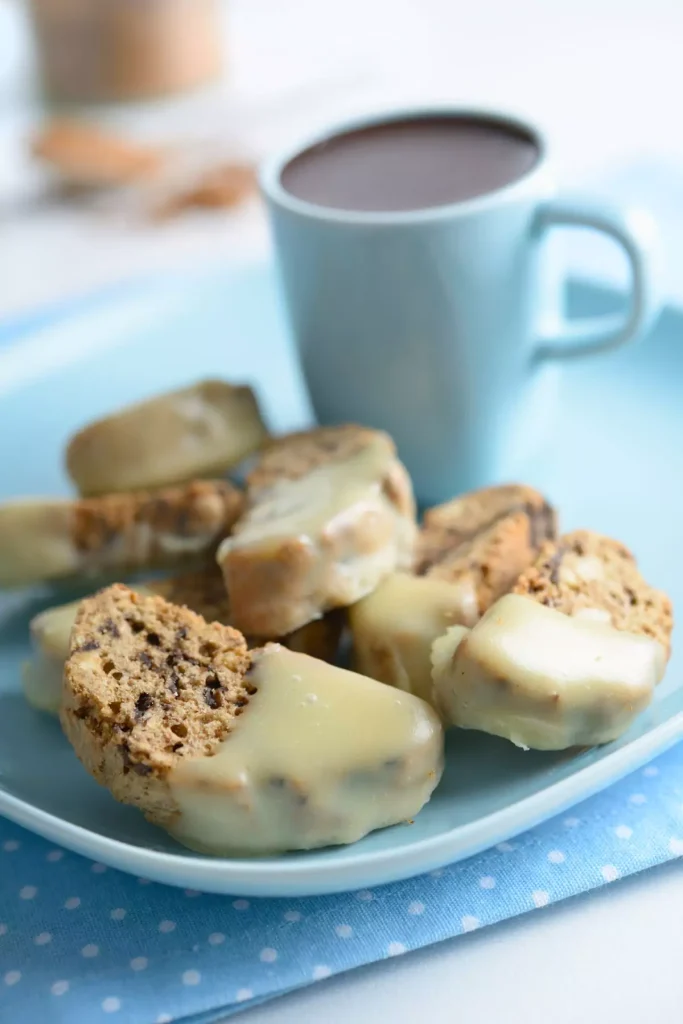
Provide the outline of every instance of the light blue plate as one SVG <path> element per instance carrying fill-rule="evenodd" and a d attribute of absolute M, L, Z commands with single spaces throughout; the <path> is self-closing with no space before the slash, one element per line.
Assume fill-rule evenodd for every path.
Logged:
<path fill-rule="evenodd" d="M 183 887 L 241 895 L 286 896 L 318 894 L 372 886 L 421 873 L 471 855 L 543 821 L 628 773 L 683 736 L 683 697 L 675 656 L 652 707 L 619 742 L 580 754 L 524 752 L 503 741 L 473 733 L 450 733 L 444 781 L 414 824 L 381 830 L 351 847 L 258 860 L 204 858 L 188 852 L 130 808 L 119 805 L 86 775 L 62 735 L 57 723 L 27 707 L 20 693 L 19 666 L 28 654 L 28 622 L 36 612 L 66 595 L 36 590 L 0 597 L 0 813 L 67 847 L 122 870 Z M 141 292 L 105 294 L 56 323 L 21 324 L 16 336 L 0 330 L 0 496 L 67 492 L 60 458 L 67 435 L 84 421 L 126 402 L 212 373 L 256 382 L 274 428 L 283 430 L 307 422 L 308 412 L 269 273 L 257 268 L 188 282 L 174 279 Z M 683 592 L 680 569 L 680 453 L 683 446 L 683 315 L 668 311 L 651 337 L 638 348 L 566 370 L 562 388 L 557 429 L 548 435 L 547 452 L 516 472 L 543 489 L 562 510 L 563 528 L 587 526 L 615 535 L 635 549 L 647 577 L 676 597 Z M 579 313 L 600 313 L 616 301 L 607 293 L 581 286 L 573 295 Z"/>

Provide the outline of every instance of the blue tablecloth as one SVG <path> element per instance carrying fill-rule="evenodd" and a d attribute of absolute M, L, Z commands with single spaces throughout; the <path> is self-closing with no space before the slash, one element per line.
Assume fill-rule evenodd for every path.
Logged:
<path fill-rule="evenodd" d="M 683 854 L 683 747 L 682 743 L 646 767 L 563 816 L 465 862 L 410 881 L 344 895 L 303 899 L 242 899 L 178 890 L 131 877 L 56 847 L 10 823 L 0 821 L 0 1020 L 9 1024 L 96 1024 L 109 1020 L 124 1024 L 150 1024 L 180 1020 L 206 1024 L 241 1008 L 363 964 L 398 955 L 556 902 Z"/>

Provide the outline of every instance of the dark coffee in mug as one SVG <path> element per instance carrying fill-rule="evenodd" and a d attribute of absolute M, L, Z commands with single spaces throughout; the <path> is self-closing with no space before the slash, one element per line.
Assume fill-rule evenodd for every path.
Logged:
<path fill-rule="evenodd" d="M 431 115 L 383 122 L 334 136 L 300 153 L 285 166 L 281 174 L 281 184 L 294 197 L 325 207 L 349 211 L 408 211 L 442 206 L 471 199 L 499 189 L 519 179 L 532 169 L 539 159 L 539 148 L 532 135 L 508 123 L 465 116 Z"/>

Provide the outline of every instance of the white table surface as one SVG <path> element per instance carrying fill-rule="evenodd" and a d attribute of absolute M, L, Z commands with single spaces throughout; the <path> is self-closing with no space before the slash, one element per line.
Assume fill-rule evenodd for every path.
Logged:
<path fill-rule="evenodd" d="M 683 230 L 683 135 L 680 131 L 682 5 L 669 0 L 491 0 L 460 4 L 450 0 L 286 0 L 233 0 L 230 13 L 231 79 L 208 95 L 107 115 L 133 129 L 174 138 L 213 137 L 222 144 L 258 155 L 325 121 L 387 103 L 431 99 L 507 106 L 527 112 L 550 130 L 566 185 L 589 186 L 613 197 L 648 200 L 662 219 L 668 256 L 664 285 L 669 296 L 683 296 L 676 272 Z M 673 1024 L 682 1018 L 683 869 L 676 863 L 554 907 L 317 985 L 243 1014 L 245 1024 L 407 1022 L 481 1024 L 497 1021 L 526 1024 Z M 39 201 L 43 181 L 26 158 L 25 137 L 42 116 L 28 77 L 25 38 L 16 4 L 0 3 L 0 317 L 142 271 L 267 256 L 269 243 L 258 205 L 232 215 L 187 217 L 159 230 Z M 620 271 L 599 246 L 575 254 L 582 265 L 613 276 Z"/>

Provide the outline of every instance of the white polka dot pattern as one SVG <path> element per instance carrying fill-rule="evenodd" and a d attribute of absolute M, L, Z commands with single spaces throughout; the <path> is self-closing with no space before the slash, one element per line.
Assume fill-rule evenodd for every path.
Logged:
<path fill-rule="evenodd" d="M 478 918 L 471 915 L 466 915 L 461 918 L 461 925 L 463 932 L 470 932 L 479 928 L 481 923 Z"/>
<path fill-rule="evenodd" d="M 28 996 L 39 1006 L 34 1024 L 57 1018 L 90 1021 L 135 1018 L 169 1024 L 176 1014 L 191 1018 L 211 1009 L 217 1016 L 279 992 L 319 981 L 370 961 L 395 957 L 453 935 L 465 935 L 502 919 L 543 908 L 596 884 L 608 884 L 651 865 L 683 854 L 683 744 L 604 793 L 524 835 L 501 839 L 494 848 L 455 865 L 436 867 L 420 878 L 313 900 L 299 897 L 290 901 L 213 896 L 127 876 L 97 861 L 84 859 L 0 819 L 0 1004 L 9 1020 L 34 1021 L 21 1012 Z"/>

